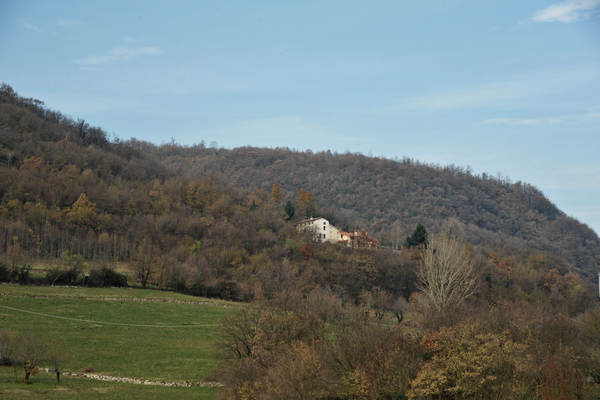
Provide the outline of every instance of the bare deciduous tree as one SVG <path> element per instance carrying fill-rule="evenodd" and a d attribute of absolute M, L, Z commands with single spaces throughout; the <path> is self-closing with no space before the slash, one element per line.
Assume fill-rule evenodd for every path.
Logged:
<path fill-rule="evenodd" d="M 477 283 L 475 270 L 470 251 L 454 237 L 447 234 L 430 236 L 427 248 L 424 250 L 423 257 L 418 270 L 419 287 L 432 307 L 437 311 L 441 311 L 449 307 L 458 305 L 475 292 Z"/>
<path fill-rule="evenodd" d="M 21 339 L 21 349 L 17 358 L 19 358 L 22 363 L 24 371 L 24 383 L 29 384 L 31 383 L 31 377 L 39 371 L 39 365 L 46 357 L 47 349 L 45 344 L 36 337 L 31 336 L 27 336 Z"/>
<path fill-rule="evenodd" d="M 14 364 L 15 349 L 16 341 L 13 334 L 6 330 L 0 330 L 0 365 L 5 365 L 9 366 Z"/>
<path fill-rule="evenodd" d="M 52 340 L 50 343 L 47 356 L 48 356 L 48 360 L 53 368 L 56 375 L 57 383 L 60 383 L 60 378 L 64 367 L 65 361 L 64 353 L 58 341 Z"/>
<path fill-rule="evenodd" d="M 391 226 L 390 234 L 390 238 L 392 243 L 392 249 L 396 250 L 400 249 L 402 242 L 404 238 L 403 236 L 402 223 L 400 219 L 397 219 Z"/>
<path fill-rule="evenodd" d="M 144 240 L 142 244 L 138 246 L 137 252 L 135 254 L 133 264 L 137 277 L 143 288 L 146 288 L 149 282 L 156 273 L 162 270 L 162 261 L 161 256 L 157 248 L 152 243 L 150 240 Z"/>

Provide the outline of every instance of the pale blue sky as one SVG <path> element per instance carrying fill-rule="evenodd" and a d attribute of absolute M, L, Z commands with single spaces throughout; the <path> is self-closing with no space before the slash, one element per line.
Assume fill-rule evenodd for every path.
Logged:
<path fill-rule="evenodd" d="M 530 1 L 292 1 L 22 1 L 0 0 L 0 78 L 24 96 L 43 99 L 49 107 L 75 117 L 81 117 L 123 139 L 133 137 L 159 143 L 174 139 L 180 143 L 215 142 L 226 148 L 245 145 L 358 152 L 387 157 L 411 157 L 425 162 L 471 166 L 476 173 L 485 172 L 533 183 L 564 211 L 600 231 L 600 0 Z"/>

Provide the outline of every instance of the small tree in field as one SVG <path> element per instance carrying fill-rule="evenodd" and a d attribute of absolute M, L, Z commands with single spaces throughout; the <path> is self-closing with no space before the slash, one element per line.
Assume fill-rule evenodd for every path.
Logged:
<path fill-rule="evenodd" d="M 24 383 L 29 384 L 31 383 L 31 377 L 38 372 L 40 363 L 45 359 L 47 351 L 46 346 L 38 339 L 32 336 L 28 336 L 23 338 L 20 344 L 20 350 L 17 355 L 16 359 L 23 364 L 24 372 Z"/>
<path fill-rule="evenodd" d="M 50 341 L 47 357 L 48 355 L 48 360 L 53 368 L 56 375 L 57 383 L 60 383 L 60 378 L 65 362 L 64 354 L 59 344 L 56 340 Z"/>
<path fill-rule="evenodd" d="M 133 261 L 133 265 L 139 282 L 145 289 L 154 274 L 162 269 L 162 261 L 161 256 L 157 248 L 148 240 L 144 240 L 142 244 L 138 248 Z"/>
<path fill-rule="evenodd" d="M 4 365 L 9 366 L 14 365 L 14 360 L 16 351 L 15 347 L 16 343 L 14 336 L 12 333 L 6 330 L 0 330 L 0 365 Z"/>

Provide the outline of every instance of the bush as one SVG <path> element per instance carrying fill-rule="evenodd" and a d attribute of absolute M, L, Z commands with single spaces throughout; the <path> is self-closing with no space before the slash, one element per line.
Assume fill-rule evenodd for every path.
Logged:
<path fill-rule="evenodd" d="M 199 282 L 197 282 L 189 288 L 184 287 L 182 288 L 176 288 L 176 290 L 193 296 L 207 297 L 210 298 L 218 298 L 226 300 L 239 300 L 241 299 L 239 287 L 235 282 L 229 281 L 222 281 L 213 286 L 204 285 Z"/>
<path fill-rule="evenodd" d="M 0 264 L 0 282 L 10 282 L 10 274 L 11 276 L 10 270 L 9 270 L 7 265 L 3 264 Z"/>
<path fill-rule="evenodd" d="M 184 276 L 180 274 L 175 274 L 169 282 L 169 287 L 173 289 L 177 292 L 184 293 L 187 291 L 187 287 L 186 280 Z"/>
<path fill-rule="evenodd" d="M 185 293 L 193 296 L 204 297 L 208 297 L 207 292 L 208 294 L 208 287 L 199 282 L 195 282 L 189 289 L 185 290 Z"/>
<path fill-rule="evenodd" d="M 18 267 L 16 267 L 12 274 L 16 275 L 16 282 L 24 285 L 29 284 L 31 280 L 30 277 L 31 266 L 27 264 L 23 264 L 22 266 Z M 14 282 L 14 277 L 13 280 Z"/>
<path fill-rule="evenodd" d="M 218 297 L 225 300 L 237 300 L 239 297 L 239 291 L 235 282 L 227 281 L 221 281 L 215 285 L 214 290 L 214 296 L 208 296 L 211 297 Z"/>
<path fill-rule="evenodd" d="M 86 278 L 85 283 L 87 286 L 94 287 L 127 287 L 127 280 L 126 276 L 122 274 L 115 271 L 112 268 L 104 266 L 103 268 L 97 269 L 91 271 L 89 276 Z"/>
<path fill-rule="evenodd" d="M 80 278 L 81 273 L 79 267 L 73 267 L 67 270 L 53 269 L 47 272 L 45 279 L 46 283 L 52 285 L 78 285 L 81 283 Z"/>

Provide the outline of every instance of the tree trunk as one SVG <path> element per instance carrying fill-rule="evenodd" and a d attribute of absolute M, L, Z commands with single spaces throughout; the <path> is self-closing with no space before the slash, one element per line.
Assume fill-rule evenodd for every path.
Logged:
<path fill-rule="evenodd" d="M 403 313 L 402 311 L 399 311 L 395 312 L 395 315 L 398 321 L 398 325 L 399 324 L 402 322 L 403 318 Z"/>
<path fill-rule="evenodd" d="M 30 377 L 39 371 L 35 364 L 31 362 L 27 362 L 24 366 L 24 372 L 25 374 L 24 379 L 24 383 L 28 384 L 32 383 L 30 381 Z"/>

